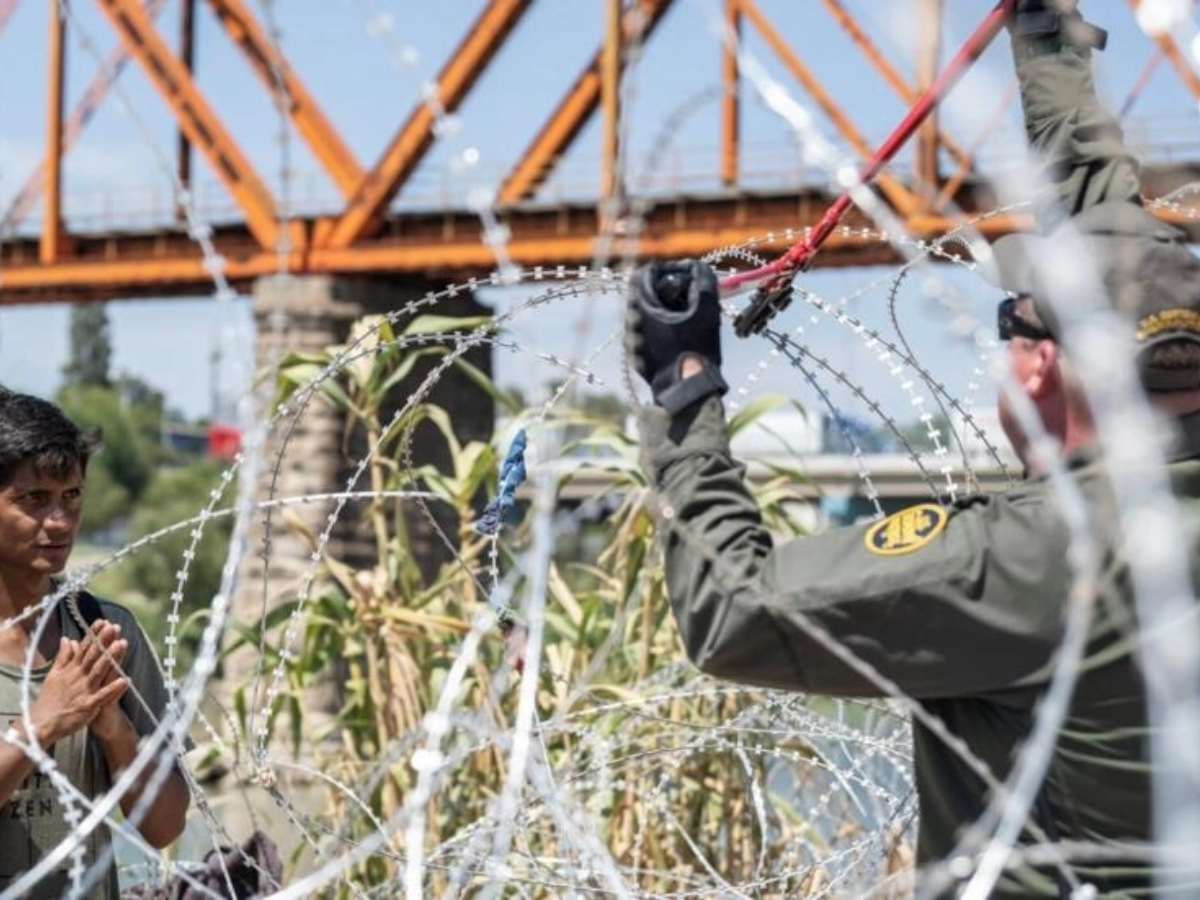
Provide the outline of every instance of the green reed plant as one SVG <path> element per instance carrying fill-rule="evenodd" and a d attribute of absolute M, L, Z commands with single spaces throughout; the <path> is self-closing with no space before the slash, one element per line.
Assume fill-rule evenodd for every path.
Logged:
<path fill-rule="evenodd" d="M 730 738 L 720 727 L 752 713 L 762 696 L 752 691 L 717 691 L 686 664 L 666 600 L 650 494 L 637 462 L 637 442 L 608 416 L 597 417 L 564 401 L 546 418 L 525 421 L 531 438 L 550 428 L 571 436 L 558 456 L 577 462 L 563 472 L 562 484 L 601 477 L 612 500 L 604 515 L 585 525 L 564 513 L 559 529 L 589 528 L 601 549 L 588 559 L 557 553 L 550 565 L 538 699 L 538 753 L 564 791 L 585 808 L 624 877 L 648 891 L 682 890 L 713 866 L 733 883 L 762 872 L 763 860 L 806 826 L 786 799 L 761 796 L 771 779 L 769 757 Z M 417 779 L 411 759 L 466 636 L 486 605 L 494 575 L 514 580 L 513 597 L 523 596 L 522 553 L 529 545 L 528 523 L 505 525 L 498 546 L 472 528 L 486 498 L 494 490 L 504 449 L 479 442 L 459 443 L 447 412 L 419 400 L 406 407 L 389 428 L 392 393 L 423 360 L 458 365 L 504 409 L 508 397 L 460 359 L 450 363 L 446 341 L 408 345 L 415 337 L 448 336 L 483 324 L 421 316 L 398 334 L 387 321 L 375 320 L 363 353 L 321 384 L 322 401 L 335 405 L 347 422 L 347 446 L 371 448 L 366 474 L 371 491 L 422 490 L 437 495 L 434 501 L 374 499 L 365 516 L 377 556 L 373 566 L 352 566 L 328 553 L 320 560 L 329 586 L 307 604 L 301 650 L 288 662 L 289 693 L 284 705 L 292 738 L 352 793 L 331 790 L 327 829 L 338 840 L 359 840 L 400 815 Z M 469 884 L 487 856 L 494 802 L 506 779 L 518 679 L 499 628 L 486 634 L 455 702 L 457 729 L 444 741 L 449 764 L 426 809 L 427 894 L 438 894 L 456 878 Z M 579 854 L 547 802 L 531 788 L 521 797 L 521 851 L 513 873 L 536 880 Z M 780 467 L 758 489 L 768 525 L 785 536 L 802 530 L 795 514 L 803 473 Z M 411 551 L 413 523 L 423 523 L 422 503 L 433 509 L 454 552 L 429 578 Z M 341 706 L 331 729 L 322 735 L 305 726 L 305 690 L 332 668 L 339 672 Z M 290 356 L 280 368 L 278 401 L 288 401 L 345 351 L 333 346 L 322 353 Z M 394 829 L 385 850 L 353 872 L 359 888 L 393 884 L 403 873 L 404 829 Z M 407 465 L 405 445 L 422 422 L 448 447 L 449 466 Z M 784 401 L 767 397 L 733 418 L 731 427 L 739 430 Z"/>

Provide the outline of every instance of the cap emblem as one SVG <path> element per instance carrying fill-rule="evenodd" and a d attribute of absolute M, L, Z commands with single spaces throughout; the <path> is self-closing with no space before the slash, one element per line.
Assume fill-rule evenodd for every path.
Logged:
<path fill-rule="evenodd" d="M 1175 308 L 1156 312 L 1142 318 L 1139 322 L 1136 338 L 1138 342 L 1145 342 L 1166 332 L 1187 331 L 1200 335 L 1200 313 L 1190 309 L 1180 308 Z"/>

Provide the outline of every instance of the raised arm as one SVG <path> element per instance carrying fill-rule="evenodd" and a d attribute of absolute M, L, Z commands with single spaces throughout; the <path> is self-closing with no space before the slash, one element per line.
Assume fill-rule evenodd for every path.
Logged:
<path fill-rule="evenodd" d="M 1020 0 L 1010 30 L 1027 136 L 1032 151 L 1045 166 L 1044 176 L 1055 186 L 1055 200 L 1038 207 L 1039 221 L 1046 230 L 1096 204 L 1117 199 L 1140 203 L 1139 165 L 1125 144 L 1122 130 L 1113 115 L 1099 102 L 1093 78 L 1091 53 L 1104 48 L 1107 34 L 1082 20 L 1075 0 Z"/>
<path fill-rule="evenodd" d="M 1068 542 L 1044 488 L 1033 486 L 995 500 L 982 499 L 948 509 L 930 503 L 869 526 L 845 528 L 777 544 L 764 526 L 741 467 L 730 452 L 720 394 L 719 310 L 712 273 L 698 264 L 674 263 L 641 269 L 634 281 L 630 330 L 639 371 L 651 386 L 656 402 L 641 413 L 643 464 L 661 502 L 659 523 L 669 598 L 689 657 L 706 673 L 740 682 L 839 695 L 883 695 L 890 684 L 911 697 L 950 697 L 1004 689 L 1039 677 L 1062 633 L 1057 607 L 1043 601 L 1046 591 L 1066 591 L 1060 564 Z"/>

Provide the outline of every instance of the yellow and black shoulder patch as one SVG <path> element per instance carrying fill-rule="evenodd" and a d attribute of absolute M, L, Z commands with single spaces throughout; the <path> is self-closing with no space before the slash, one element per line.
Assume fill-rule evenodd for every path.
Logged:
<path fill-rule="evenodd" d="M 872 526 L 865 532 L 864 542 L 868 550 L 879 555 L 901 555 L 914 552 L 926 546 L 942 531 L 948 520 L 948 512 L 937 504 L 922 504 L 896 512 Z"/>

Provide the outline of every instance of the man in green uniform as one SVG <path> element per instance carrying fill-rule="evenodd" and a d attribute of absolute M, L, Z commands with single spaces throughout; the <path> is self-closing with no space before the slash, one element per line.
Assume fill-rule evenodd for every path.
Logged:
<path fill-rule="evenodd" d="M 57 604 L 39 633 L 39 604 L 56 589 L 53 579 L 67 564 L 81 516 L 86 467 L 94 442 L 50 402 L 0 389 L 0 893 L 71 837 L 86 808 L 66 802 L 48 774 L 36 768 L 25 747 L 34 741 L 53 761 L 58 772 L 87 799 L 101 798 L 138 753 L 140 739 L 152 733 L 167 707 L 167 695 L 155 655 L 133 615 L 122 606 L 81 593 Z M 181 835 L 190 797 L 181 773 L 173 764 L 135 824 L 147 843 L 163 848 Z M 72 884 L 69 856 L 24 896 L 55 898 L 66 896 Z M 83 862 L 90 867 L 111 847 L 107 825 L 102 823 L 85 840 Z M 151 765 L 120 798 L 120 807 L 127 815 L 134 811 L 153 774 Z M 119 894 L 115 867 L 110 858 L 108 870 L 87 896 L 115 900 Z M 27 691 L 28 715 L 23 714 L 22 691 Z"/>
<path fill-rule="evenodd" d="M 653 264 L 634 274 L 630 320 L 637 364 L 655 399 L 640 420 L 645 466 L 660 495 L 666 577 L 673 608 L 689 657 L 708 674 L 745 683 L 840 696 L 879 696 L 898 691 L 917 701 L 926 715 L 914 722 L 915 773 L 920 807 L 918 861 L 923 865 L 945 860 L 991 800 L 991 788 L 964 756 L 928 726 L 937 720 L 1001 781 L 1008 775 L 1051 676 L 1072 580 L 1069 531 L 1054 491 L 1007 401 L 1001 400 L 1001 421 L 1028 469 L 1028 482 L 1001 495 L 971 498 L 948 506 L 921 504 L 869 525 L 835 530 L 775 546 L 729 447 L 723 412 L 717 285 L 709 267 L 685 261 Z M 1146 850 L 1152 834 L 1145 692 L 1128 626 L 1135 614 L 1128 575 L 1108 525 L 1114 521 L 1111 487 L 1096 445 L 1096 427 L 1081 380 L 1062 344 L 1059 319 L 1028 262 L 1040 239 L 998 241 L 999 277 L 1014 293 L 999 306 L 999 325 L 1012 379 L 1059 447 L 1070 478 L 1092 514 L 1106 552 L 1081 675 L 1022 843 L 1070 841 L 1102 846 L 1107 856 L 1060 867 L 1013 866 L 1004 873 L 994 896 L 1061 896 L 1074 885 L 1091 884 L 1104 896 L 1146 896 L 1154 879 Z M 1073 11 L 1026 0 L 1010 25 L 1030 142 L 1046 160 L 1059 197 L 1040 213 L 1048 225 L 1070 226 L 1097 262 L 1108 299 L 1137 325 L 1138 366 L 1151 404 L 1176 424 L 1168 476 L 1186 523 L 1200 515 L 1200 265 L 1176 231 L 1160 224 L 1139 206 L 1137 169 L 1111 116 L 1099 106 L 1091 80 L 1090 54 L 1105 36 Z M 1196 529 L 1180 528 L 1195 559 Z M 1067 238 L 1054 232 L 1040 241 L 1056 246 Z"/>

